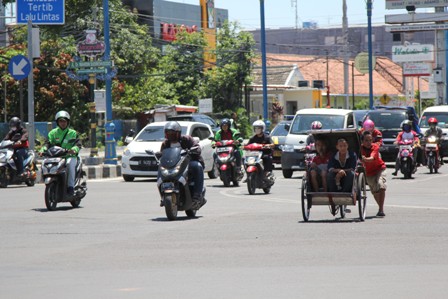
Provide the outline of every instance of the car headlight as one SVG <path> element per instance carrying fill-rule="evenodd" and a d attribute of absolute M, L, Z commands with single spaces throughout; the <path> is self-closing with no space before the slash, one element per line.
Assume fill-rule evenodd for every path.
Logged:
<path fill-rule="evenodd" d="M 131 152 L 128 148 L 125 148 L 124 152 L 123 150 L 123 154 L 126 156 L 128 156 L 132 153 Z"/>
<path fill-rule="evenodd" d="M 295 146 L 286 144 L 282 146 L 282 151 L 285 152 L 294 152 L 294 147 Z"/>

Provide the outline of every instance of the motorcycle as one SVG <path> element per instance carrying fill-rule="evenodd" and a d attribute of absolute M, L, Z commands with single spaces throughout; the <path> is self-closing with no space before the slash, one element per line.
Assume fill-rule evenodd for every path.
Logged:
<path fill-rule="evenodd" d="M 244 175 L 242 171 L 236 165 L 236 159 L 234 153 L 235 150 L 238 150 L 236 144 L 234 140 L 222 140 L 216 142 L 214 146 L 216 147 L 216 157 L 215 161 L 217 169 L 219 169 L 221 182 L 222 181 L 225 187 L 229 187 L 232 181 L 234 186 L 238 186 Z"/>
<path fill-rule="evenodd" d="M 74 195 L 67 194 L 68 174 L 66 160 L 68 150 L 58 146 L 51 146 L 46 152 L 42 153 L 45 158 L 42 163 L 42 175 L 45 185 L 45 203 L 48 210 L 53 212 L 56 208 L 58 203 L 63 202 L 70 202 L 73 208 L 79 207 L 81 201 L 86 195 L 87 190 L 86 179 L 86 173 L 82 169 L 82 160 L 77 156 L 77 160 L 75 176 Z M 73 144 L 77 142 L 77 140 L 70 140 Z"/>
<path fill-rule="evenodd" d="M 246 150 L 244 157 L 244 165 L 247 177 L 247 186 L 249 194 L 253 195 L 258 187 L 259 188 L 263 189 L 264 193 L 268 194 L 271 188 L 275 181 L 275 177 L 272 173 L 267 176 L 265 174 L 263 163 L 263 158 L 262 160 L 264 145 L 262 144 L 253 143 L 248 145 L 244 146 L 244 150 Z"/>
<path fill-rule="evenodd" d="M 400 166 L 400 170 L 402 174 L 403 174 L 405 179 L 409 179 L 413 176 L 411 175 L 416 172 L 415 158 L 413 152 L 413 147 L 414 141 L 410 140 L 408 141 L 400 141 L 399 146 L 398 159 Z"/>
<path fill-rule="evenodd" d="M 438 173 L 438 169 L 440 168 L 439 153 L 439 144 L 438 146 L 439 141 L 437 137 L 433 135 L 426 137 L 425 148 L 425 155 L 427 163 L 427 167 L 429 168 L 430 172 L 431 173 L 436 172 L 434 173 Z"/>
<path fill-rule="evenodd" d="M 27 148 L 27 155 L 24 159 L 23 164 L 23 175 L 19 176 L 17 170 L 15 162 L 13 158 L 14 154 L 14 144 L 16 140 L 5 140 L 0 143 L 0 188 L 5 188 L 9 185 L 14 184 L 20 184 L 24 183 L 28 186 L 34 186 L 37 175 L 36 173 L 37 169 L 35 158 L 35 154 L 33 150 Z"/>
<path fill-rule="evenodd" d="M 185 150 L 178 147 L 165 148 L 161 153 L 156 154 L 150 150 L 146 150 L 147 154 L 154 156 L 159 166 L 159 172 L 157 184 L 161 198 L 160 206 L 165 208 L 166 217 L 170 220 L 177 220 L 178 211 L 184 211 L 189 218 L 195 217 L 197 212 L 205 203 L 205 186 L 202 192 L 202 199 L 201 203 L 194 202 L 192 197 L 194 186 L 194 181 L 190 178 L 189 171 L 189 163 L 191 159 L 191 155 L 197 148 L 194 147 L 189 150 Z"/>

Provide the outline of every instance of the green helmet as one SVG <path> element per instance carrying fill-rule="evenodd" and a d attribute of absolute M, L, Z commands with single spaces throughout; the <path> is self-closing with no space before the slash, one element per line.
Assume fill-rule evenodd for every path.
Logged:
<path fill-rule="evenodd" d="M 66 120 L 70 121 L 70 114 L 67 112 L 62 110 L 58 112 L 57 113 L 55 117 L 55 120 L 57 123 L 58 119 L 63 118 L 68 119 Z"/>

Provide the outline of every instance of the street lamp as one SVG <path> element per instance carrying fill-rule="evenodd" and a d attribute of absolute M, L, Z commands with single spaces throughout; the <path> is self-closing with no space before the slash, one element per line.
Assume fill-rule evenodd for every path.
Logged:
<path fill-rule="evenodd" d="M 265 33 L 265 25 L 264 4 L 264 0 L 260 0 L 260 10 L 261 28 L 260 32 L 261 36 L 261 41 L 262 63 L 262 73 L 263 95 L 263 117 L 265 121 L 265 123 L 268 118 L 268 111 L 267 90 L 267 85 L 266 54 Z"/>
<path fill-rule="evenodd" d="M 366 0 L 367 7 L 368 27 L 368 51 L 369 79 L 369 108 L 372 109 L 373 107 L 373 70 L 372 63 L 373 65 L 372 48 L 372 26 L 371 22 L 372 12 L 372 4 L 373 0 Z"/>

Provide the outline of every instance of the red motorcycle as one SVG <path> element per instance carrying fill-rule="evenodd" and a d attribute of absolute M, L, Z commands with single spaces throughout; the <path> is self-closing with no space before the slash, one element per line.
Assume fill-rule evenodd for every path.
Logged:
<path fill-rule="evenodd" d="M 232 181 L 234 186 L 238 186 L 244 175 L 240 166 L 239 170 L 236 162 L 236 158 L 234 152 L 238 150 L 237 143 L 233 140 L 222 140 L 216 142 L 214 146 L 216 155 L 215 156 L 215 161 L 216 165 L 219 170 L 220 174 L 220 178 L 224 184 L 225 187 L 229 187 Z"/>
<path fill-rule="evenodd" d="M 261 188 L 267 194 L 269 193 L 271 188 L 275 181 L 275 177 L 272 173 L 267 177 L 264 170 L 263 161 L 263 153 L 264 145 L 262 144 L 253 143 L 248 145 L 244 146 L 244 150 L 246 150 L 244 157 L 244 164 L 247 175 L 247 187 L 250 195 L 254 195 L 256 188 Z"/>
<path fill-rule="evenodd" d="M 415 158 L 413 153 L 413 149 L 414 141 L 412 140 L 404 140 L 399 142 L 399 146 L 398 159 L 401 173 L 403 174 L 405 179 L 409 179 L 413 176 L 411 175 L 416 172 Z"/>

